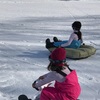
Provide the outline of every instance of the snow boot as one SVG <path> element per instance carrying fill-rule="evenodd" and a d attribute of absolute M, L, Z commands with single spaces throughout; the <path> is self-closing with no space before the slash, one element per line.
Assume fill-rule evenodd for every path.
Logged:
<path fill-rule="evenodd" d="M 58 42 L 59 41 L 57 37 L 53 37 L 53 40 L 54 42 Z"/>
<path fill-rule="evenodd" d="M 48 37 L 45 42 L 46 44 L 46 46 L 44 46 L 48 49 L 49 48 L 56 47 L 52 44 L 54 44 L 52 41 L 51 43 L 49 38 Z"/>
<path fill-rule="evenodd" d="M 18 99 L 19 100 L 33 100 L 31 99 L 27 99 L 29 98 L 25 95 L 23 94 L 19 96 Z"/>

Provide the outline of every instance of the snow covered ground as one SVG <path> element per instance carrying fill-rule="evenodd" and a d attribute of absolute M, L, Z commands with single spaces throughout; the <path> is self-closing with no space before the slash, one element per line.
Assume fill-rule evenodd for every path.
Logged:
<path fill-rule="evenodd" d="M 45 39 L 48 38 L 52 39 L 53 36 L 56 36 L 61 39 L 68 39 L 70 34 L 72 33 L 71 25 L 73 21 L 77 20 L 81 21 L 83 26 L 82 27 L 83 38 L 85 43 L 93 46 L 97 49 L 96 54 L 88 58 L 80 60 L 75 60 L 67 59 L 67 61 L 71 68 L 76 69 L 79 77 L 79 81 L 81 85 L 82 91 L 82 92 L 79 98 L 82 100 L 100 100 L 100 1 L 98 0 L 0 0 L 0 100 L 17 100 L 18 96 L 21 94 L 26 94 L 28 97 L 33 99 L 38 93 L 37 91 L 32 88 L 32 82 L 41 75 L 47 72 L 46 68 L 49 62 L 48 59 L 49 52 L 45 47 Z"/>

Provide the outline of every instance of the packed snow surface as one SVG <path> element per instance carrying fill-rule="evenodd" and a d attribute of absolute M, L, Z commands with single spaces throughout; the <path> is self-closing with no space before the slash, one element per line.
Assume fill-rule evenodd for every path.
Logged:
<path fill-rule="evenodd" d="M 46 68 L 49 62 L 48 57 L 50 53 L 45 47 L 45 39 L 48 38 L 52 39 L 55 36 L 62 40 L 68 39 L 70 35 L 72 32 L 71 24 L 76 20 L 81 21 L 82 25 L 82 29 L 81 30 L 83 34 L 83 39 L 85 44 L 91 45 L 95 47 L 96 49 L 96 53 L 90 57 L 85 59 L 79 60 L 66 59 L 71 68 L 76 70 L 78 74 L 79 80 L 82 90 L 81 94 L 79 98 L 81 100 L 100 100 L 100 1 L 98 0 L 0 0 L 0 100 L 17 100 L 19 95 L 21 94 L 25 94 L 30 98 L 34 99 L 34 98 L 39 92 L 32 88 L 32 84 L 34 80 L 38 78 L 39 76 L 48 72 Z"/>

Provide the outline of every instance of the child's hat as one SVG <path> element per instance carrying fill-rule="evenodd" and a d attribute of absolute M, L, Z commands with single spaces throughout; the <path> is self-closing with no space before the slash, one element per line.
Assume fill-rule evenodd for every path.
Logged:
<path fill-rule="evenodd" d="M 63 66 L 64 64 L 62 63 L 66 62 L 66 50 L 65 49 L 60 47 L 61 48 L 56 48 L 51 54 L 49 58 L 50 61 L 55 65 L 59 66 Z"/>

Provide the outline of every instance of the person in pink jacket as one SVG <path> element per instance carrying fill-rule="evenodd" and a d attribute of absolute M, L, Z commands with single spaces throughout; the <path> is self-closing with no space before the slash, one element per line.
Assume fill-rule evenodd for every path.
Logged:
<path fill-rule="evenodd" d="M 76 70 L 74 70 L 70 69 L 67 63 L 66 62 L 66 51 L 65 49 L 60 47 L 61 48 L 56 48 L 51 54 L 49 57 L 50 62 L 48 66 L 49 67 L 47 67 L 50 72 L 49 72 L 46 74 L 39 77 L 37 82 L 35 81 L 32 85 L 32 87 L 38 89 L 42 86 L 47 83 L 49 83 L 53 81 L 55 81 L 54 87 L 52 86 L 53 87 L 49 87 L 51 86 L 43 88 L 41 92 L 40 99 L 41 100 L 77 100 L 81 92 L 81 89 L 80 84 L 79 84 L 77 75 Z"/>

